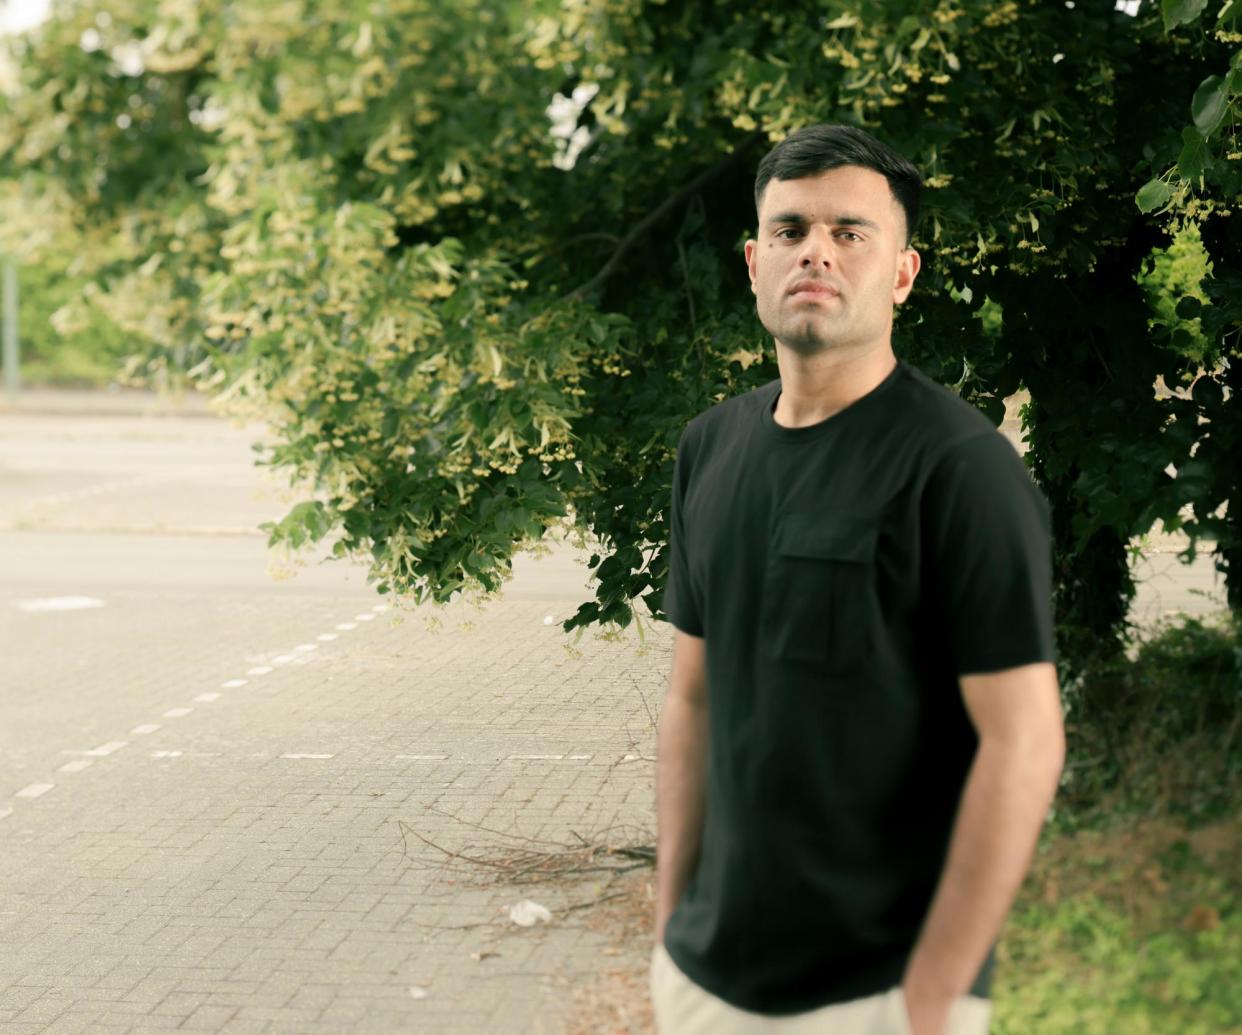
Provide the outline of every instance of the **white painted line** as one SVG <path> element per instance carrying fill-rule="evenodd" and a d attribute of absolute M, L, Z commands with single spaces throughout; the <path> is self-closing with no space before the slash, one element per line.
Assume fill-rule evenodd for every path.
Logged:
<path fill-rule="evenodd" d="M 389 610 L 389 605 L 380 604 L 372 607 L 372 611 L 379 613 L 383 613 Z"/>
<path fill-rule="evenodd" d="M 127 746 L 129 742 L 119 741 L 113 741 L 100 746 L 94 749 L 84 752 L 84 754 L 97 757 L 102 757 L 110 754 Z"/>
<path fill-rule="evenodd" d="M 338 638 L 337 633 L 324 633 L 326 634 L 321 634 L 316 638 L 321 641 L 329 642 Z"/>
<path fill-rule="evenodd" d="M 590 760 L 593 756 L 589 754 L 579 754 L 568 756 L 570 760 Z"/>
<path fill-rule="evenodd" d="M 183 753 L 178 750 L 159 750 L 151 753 L 151 758 L 165 758 L 180 757 Z"/>
<path fill-rule="evenodd" d="M 272 660 L 273 665 L 284 664 L 293 661 L 295 656 L 290 654 L 284 654 L 274 657 Z"/>
<path fill-rule="evenodd" d="M 561 760 L 565 756 L 558 754 L 518 754 L 508 756 L 508 760 Z"/>
<path fill-rule="evenodd" d="M 395 756 L 398 759 L 423 760 L 444 760 L 448 758 L 448 755 L 434 755 L 412 754 L 399 754 Z"/>
<path fill-rule="evenodd" d="M 626 753 L 621 761 L 632 761 L 640 759 L 641 756 L 634 754 Z"/>
<path fill-rule="evenodd" d="M 22 798 L 37 798 L 53 788 L 56 785 L 50 784 L 33 784 L 28 786 L 17 792 L 14 796 Z"/>
<path fill-rule="evenodd" d="M 13 810 L 10 808 L 2 808 L 0 811 L 0 820 L 4 819 L 13 814 Z"/>
<path fill-rule="evenodd" d="M 280 758 L 293 759 L 329 759 L 335 756 L 332 754 L 296 753 L 281 754 Z"/>
<path fill-rule="evenodd" d="M 232 679 L 221 684 L 222 688 L 237 688 L 246 685 L 248 681 L 243 679 Z"/>
<path fill-rule="evenodd" d="M 193 709 L 181 707 L 183 708 L 175 708 L 163 713 L 163 717 L 168 718 L 180 718 L 192 713 Z"/>
<path fill-rule="evenodd" d="M 143 724 L 134 728 L 129 732 L 133 735 L 146 735 L 157 731 L 162 728 L 160 724 Z"/>
<path fill-rule="evenodd" d="M 38 599 L 23 601 L 18 604 L 19 609 L 30 612 L 73 610 L 100 607 L 104 606 L 104 601 L 97 598 L 80 596 L 70 596 Z"/>
<path fill-rule="evenodd" d="M 349 631 L 354 629 L 357 627 L 356 623 L 351 623 L 347 622 L 338 624 L 335 628 L 339 630 Z"/>
<path fill-rule="evenodd" d="M 294 650 L 298 652 L 310 652 L 318 649 L 318 644 L 302 644 L 295 647 Z"/>
<path fill-rule="evenodd" d="M 80 759 L 71 761 L 58 768 L 57 772 L 68 772 L 70 773 L 82 771 L 92 765 L 93 761 L 89 759 Z"/>
<path fill-rule="evenodd" d="M 256 676 L 263 675 L 269 673 L 274 670 L 270 667 L 264 666 L 258 666 L 247 671 L 247 675 Z"/>
<path fill-rule="evenodd" d="M 195 697 L 193 700 L 197 702 L 210 703 L 217 700 L 222 696 L 218 693 L 204 693 Z"/>
<path fill-rule="evenodd" d="M 365 622 L 373 620 L 376 616 L 374 613 L 362 613 L 355 616 L 355 621 Z"/>
<path fill-rule="evenodd" d="M 160 479 L 163 476 L 146 474 L 132 479 L 115 481 L 83 489 L 61 492 L 43 496 L 27 502 L 26 506 L 33 507 L 63 502 L 87 497 L 105 492 L 118 490 Z"/>

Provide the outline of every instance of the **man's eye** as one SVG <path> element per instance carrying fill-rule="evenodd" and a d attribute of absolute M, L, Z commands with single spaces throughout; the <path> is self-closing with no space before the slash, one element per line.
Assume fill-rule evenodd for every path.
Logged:
<path fill-rule="evenodd" d="M 779 239 L 782 235 L 790 233 L 797 233 L 798 231 L 793 228 L 785 228 L 777 231 L 776 235 Z"/>

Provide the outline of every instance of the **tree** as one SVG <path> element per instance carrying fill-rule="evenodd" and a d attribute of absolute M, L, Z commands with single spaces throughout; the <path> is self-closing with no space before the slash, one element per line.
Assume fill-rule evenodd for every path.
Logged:
<path fill-rule="evenodd" d="M 334 553 L 368 555 L 379 590 L 443 600 L 465 587 L 497 588 L 514 553 L 560 523 L 596 533 L 605 550 L 591 559 L 600 585 L 564 627 L 630 622 L 640 596 L 657 618 L 667 567 L 666 508 L 678 433 L 696 412 L 778 376 L 742 267 L 741 243 L 753 229 L 753 170 L 765 149 L 802 123 L 845 120 L 863 125 L 911 157 L 926 174 L 925 218 L 914 239 L 925 265 L 895 328 L 896 350 L 1000 422 L 1004 399 L 1025 385 L 1029 464 L 1053 506 L 1060 650 L 1076 666 L 1121 647 L 1131 591 L 1126 545 L 1159 519 L 1172 527 L 1188 502 L 1199 517 L 1183 526 L 1197 538 L 1224 528 L 1200 509 L 1237 496 L 1224 449 L 1235 406 L 1213 387 L 1237 346 L 1233 303 L 1224 298 L 1237 243 L 1228 207 L 1236 196 L 1237 0 L 1208 25 L 1201 0 L 1141 5 L 1135 19 L 1105 3 L 809 0 L 773 7 L 680 0 L 563 0 L 559 3 L 285 2 L 258 10 L 234 3 L 110 2 L 111 17 L 79 0 L 18 47 L 24 90 L 0 111 L 0 173 L 20 178 L 28 200 L 55 186 L 78 226 L 123 228 L 132 253 L 98 271 L 110 315 L 150 344 L 133 370 L 181 360 L 238 409 L 270 419 L 280 438 L 264 462 L 287 469 L 318 492 L 271 526 L 272 540 L 296 546 L 339 532 Z M 1203 373 L 1179 326 L 1151 331 L 1137 279 L 1172 219 L 1172 205 L 1199 218 L 1215 271 L 1199 318 L 1212 347 Z M 1236 606 L 1242 559 L 1224 537 L 1219 552 Z M 552 99 L 577 112 L 565 137 L 548 132 Z M 1190 400 L 1154 398 L 1155 378 L 1194 390 Z M 1181 134 L 1189 98 L 1199 147 Z M 1212 413 L 1211 439 L 1197 428 L 1202 412 Z"/>

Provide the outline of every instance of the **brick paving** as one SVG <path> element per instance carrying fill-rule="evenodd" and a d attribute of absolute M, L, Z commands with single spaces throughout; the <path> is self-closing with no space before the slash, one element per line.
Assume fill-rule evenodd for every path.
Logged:
<path fill-rule="evenodd" d="M 470 886 L 469 872 L 447 873 L 436 853 L 403 830 L 404 825 L 451 851 L 510 843 L 466 824 L 566 843 L 623 824 L 638 834 L 654 829 L 650 761 L 670 643 L 659 631 L 610 642 L 585 637 L 571 656 L 558 626 L 545 625 L 546 601 L 497 602 L 479 614 L 465 601 L 447 607 L 438 632 L 417 612 L 388 612 L 297 659 L 171 721 L 153 711 L 154 732 L 136 737 L 124 723 L 95 736 L 129 743 L 76 772 L 28 773 L 55 786 L 36 800 L 14 801 L 0 831 L 0 1031 L 73 1033 L 184 1030 L 220 1032 L 556 1032 L 574 984 L 598 971 L 606 941 L 562 908 L 597 896 L 599 880 L 549 886 Z M 513 925 L 506 909 L 527 896 L 553 910 L 553 923 L 528 929 Z M 177 664 L 166 675 L 188 707 L 194 695 L 218 686 Z M 323 622 L 302 632 L 306 641 L 334 626 Z"/>
<path fill-rule="evenodd" d="M 418 839 L 482 856 L 542 839 L 565 844 L 618 827 L 621 840 L 649 840 L 654 829 L 654 721 L 666 679 L 672 631 L 660 627 L 611 639 L 565 637 L 558 626 L 588 595 L 584 554 L 564 545 L 542 560 L 520 556 L 502 598 L 479 609 L 464 599 L 445 609 L 398 610 L 365 585 L 364 570 L 341 563 L 300 567 L 293 578 L 273 581 L 259 522 L 283 517 L 292 496 L 251 465 L 250 443 L 262 435 L 188 407 L 50 392 L 28 394 L 17 411 L 0 409 L 0 873 L 0 1033 L 144 1032 L 559 1033 L 577 985 L 619 961 L 605 935 L 590 931 L 576 907 L 606 892 L 603 875 L 550 884 L 496 884 L 487 868 L 450 861 Z M 508 908 L 526 897 L 551 909 L 552 923 L 524 929 L 509 921 Z M 35 598 L 97 597 L 101 606 L 62 613 L 25 609 Z"/>

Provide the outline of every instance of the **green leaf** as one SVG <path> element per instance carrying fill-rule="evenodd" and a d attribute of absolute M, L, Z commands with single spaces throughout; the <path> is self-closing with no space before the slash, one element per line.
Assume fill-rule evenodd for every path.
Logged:
<path fill-rule="evenodd" d="M 1194 128 L 1186 127 L 1183 131 L 1183 147 L 1178 159 L 1178 172 L 1181 178 L 1190 182 L 1200 179 L 1212 164 L 1211 156 L 1203 139 Z"/>
<path fill-rule="evenodd" d="M 1171 197 L 1172 192 L 1168 184 L 1161 180 L 1152 180 L 1139 190 L 1134 199 L 1141 212 L 1148 213 L 1166 204 Z"/>
<path fill-rule="evenodd" d="M 1192 100 L 1191 111 L 1195 125 L 1204 139 L 1210 136 L 1222 120 L 1228 107 L 1228 99 L 1222 76 L 1211 76 L 1204 80 L 1197 89 Z"/>
<path fill-rule="evenodd" d="M 1176 313 L 1179 318 L 1188 320 L 1193 319 L 1198 316 L 1202 307 L 1202 303 L 1197 297 L 1187 295 L 1180 299 L 1177 304 L 1175 309 Z"/>
<path fill-rule="evenodd" d="M 1179 25 L 1188 24 L 1194 21 L 1201 15 L 1207 4 L 1207 0 L 1162 0 L 1161 6 L 1164 25 L 1166 33 Z"/>

